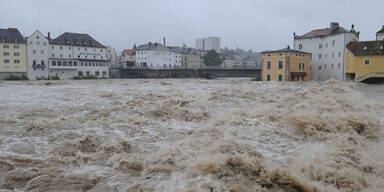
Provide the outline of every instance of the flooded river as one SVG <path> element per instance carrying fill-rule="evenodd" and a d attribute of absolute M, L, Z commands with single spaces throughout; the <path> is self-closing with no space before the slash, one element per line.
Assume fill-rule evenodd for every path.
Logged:
<path fill-rule="evenodd" d="M 129 80 L 0 82 L 0 192 L 23 191 L 87 191 L 91 192 L 106 191 L 126 192 L 137 191 L 169 191 L 173 192 L 224 191 L 248 192 L 255 191 L 271 192 L 328 191 L 384 191 L 384 153 L 383 132 L 384 110 L 384 85 L 370 85 L 347 83 L 331 80 L 323 82 L 298 83 L 254 82 L 247 79 L 222 79 L 212 80 L 190 79 L 147 79 L 143 80 Z"/>

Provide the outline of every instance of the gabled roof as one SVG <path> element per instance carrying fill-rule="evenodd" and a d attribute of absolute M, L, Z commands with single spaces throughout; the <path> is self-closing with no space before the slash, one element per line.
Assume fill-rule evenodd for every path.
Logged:
<path fill-rule="evenodd" d="M 139 45 L 141 46 L 137 47 L 137 51 L 153 50 L 164 51 L 171 52 L 175 52 L 175 51 L 161 44 L 157 43 L 147 43 L 149 44 Z"/>
<path fill-rule="evenodd" d="M 333 29 L 328 28 L 318 29 L 312 30 L 312 31 L 305 34 L 301 36 L 296 36 L 293 38 L 297 39 L 300 39 L 315 38 L 328 36 L 337 34 L 346 33 L 352 32 L 353 33 L 357 34 L 357 32 L 353 29 L 349 31 L 342 27 L 338 26 L 337 28 L 332 30 Z"/>
<path fill-rule="evenodd" d="M 104 46 L 100 43 L 87 34 L 73 33 L 66 32 L 58 37 L 50 41 L 50 44 L 64 45 L 81 46 L 92 47 L 96 47 L 105 48 L 105 46 Z"/>
<path fill-rule="evenodd" d="M 136 51 L 135 49 L 126 49 L 122 51 L 122 55 L 134 55 Z"/>
<path fill-rule="evenodd" d="M 7 29 L 0 29 L 0 43 L 26 43 L 25 39 L 24 38 L 18 30 L 19 29 L 13 28 L 9 28 Z"/>
<path fill-rule="evenodd" d="M 384 55 L 384 41 L 355 41 L 347 44 L 347 49 L 351 51 L 355 56 L 360 56 L 379 55 Z"/>
<path fill-rule="evenodd" d="M 269 51 L 265 51 L 261 52 L 262 54 L 271 53 L 287 52 L 292 52 L 306 54 L 313 54 L 311 53 L 310 53 L 298 50 L 287 48 L 285 48 L 283 49 Z"/>

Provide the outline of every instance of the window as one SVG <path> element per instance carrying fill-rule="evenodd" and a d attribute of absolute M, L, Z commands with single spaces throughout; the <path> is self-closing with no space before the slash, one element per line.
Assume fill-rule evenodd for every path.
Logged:
<path fill-rule="evenodd" d="M 71 47 L 68 47 L 69 50 L 71 50 Z"/>
<path fill-rule="evenodd" d="M 90 72 L 88 71 L 86 71 L 86 76 L 89 76 L 90 74 Z"/>
<path fill-rule="evenodd" d="M 67 66 L 67 61 L 63 61 L 63 66 Z"/>
<path fill-rule="evenodd" d="M 83 76 L 83 71 L 78 71 L 78 76 Z"/>
<path fill-rule="evenodd" d="M 340 70 L 341 64 L 341 63 L 338 63 L 338 67 Z"/>
<path fill-rule="evenodd" d="M 282 81 L 282 74 L 279 74 L 278 76 L 278 80 L 281 81 Z"/>
<path fill-rule="evenodd" d="M 77 66 L 78 65 L 77 61 L 74 61 L 73 64 L 73 66 Z"/>
<path fill-rule="evenodd" d="M 267 81 L 270 81 L 270 74 L 268 74 L 267 77 Z"/>
<path fill-rule="evenodd" d="M 267 69 L 270 70 L 271 68 L 271 61 L 267 61 Z"/>
<path fill-rule="evenodd" d="M 3 48 L 7 49 L 8 47 L 9 49 L 9 45 L 3 45 Z"/>
<path fill-rule="evenodd" d="M 321 70 L 322 66 L 321 65 L 317 68 L 320 70 Z"/>
<path fill-rule="evenodd" d="M 43 67 L 44 65 L 44 61 L 42 59 L 41 64 Z"/>
<path fill-rule="evenodd" d="M 335 56 L 334 52 L 333 54 L 332 52 L 332 58 L 336 57 Z"/>
<path fill-rule="evenodd" d="M 7 59 L 5 59 L 4 62 L 6 64 L 8 64 L 10 61 Z"/>
<path fill-rule="evenodd" d="M 71 58 L 71 55 L 69 55 L 69 58 Z"/>
<path fill-rule="evenodd" d="M 62 49 L 62 46 L 60 46 L 60 49 Z"/>
<path fill-rule="evenodd" d="M 304 67 L 305 69 L 304 63 L 299 63 L 299 70 L 304 70 Z"/>
<path fill-rule="evenodd" d="M 318 58 L 319 56 L 319 59 L 322 59 L 322 54 L 319 54 Z"/>
<path fill-rule="evenodd" d="M 36 64 L 36 60 L 33 60 L 33 64 L 31 65 L 35 66 Z"/>
<path fill-rule="evenodd" d="M 100 76 L 100 72 L 99 71 L 95 71 L 95 76 Z"/>
<path fill-rule="evenodd" d="M 41 54 L 44 54 L 44 50 L 41 50 Z"/>
<path fill-rule="evenodd" d="M 36 50 L 33 50 L 34 55 L 36 52 Z"/>
<path fill-rule="evenodd" d="M 338 52 L 338 56 L 341 57 L 341 52 Z"/>
<path fill-rule="evenodd" d="M 54 46 L 53 46 L 50 48 L 54 49 Z"/>
<path fill-rule="evenodd" d="M 52 54 L 52 57 L 55 57 L 55 54 Z"/>
<path fill-rule="evenodd" d="M 68 61 L 68 66 L 72 66 L 72 61 Z"/>
<path fill-rule="evenodd" d="M 19 49 L 19 46 L 18 45 L 14 45 L 14 49 Z"/>
<path fill-rule="evenodd" d="M 365 59 L 364 62 L 365 65 L 370 65 L 370 60 L 369 59 Z"/>
<path fill-rule="evenodd" d="M 319 48 L 321 49 L 323 45 L 321 44 L 319 44 Z"/>
<path fill-rule="evenodd" d="M 335 40 L 332 41 L 332 46 L 335 47 Z"/>
<path fill-rule="evenodd" d="M 334 68 L 334 64 L 332 64 L 331 66 L 332 70 Z"/>
<path fill-rule="evenodd" d="M 5 56 L 9 56 L 9 52 L 4 52 L 3 55 Z"/>
<path fill-rule="evenodd" d="M 46 45 L 46 42 L 43 42 L 43 45 Z"/>
<path fill-rule="evenodd" d="M 299 50 L 302 50 L 303 47 L 302 44 L 299 44 Z"/>
<path fill-rule="evenodd" d="M 18 52 L 14 52 L 14 56 L 20 56 L 20 53 Z"/>
<path fill-rule="evenodd" d="M 327 69 L 327 65 L 326 63 L 324 69 Z"/>
<path fill-rule="evenodd" d="M 63 56 L 61 53 L 60 57 L 64 57 Z"/>
<path fill-rule="evenodd" d="M 328 48 L 328 43 L 326 43 L 326 48 Z"/>
<path fill-rule="evenodd" d="M 57 66 L 62 66 L 62 62 L 61 61 L 57 61 Z"/>
<path fill-rule="evenodd" d="M 325 56 L 326 60 L 328 56 L 326 53 Z"/>
<path fill-rule="evenodd" d="M 56 66 L 56 61 L 51 61 L 51 66 Z"/>
<path fill-rule="evenodd" d="M 16 64 L 19 64 L 20 62 L 20 60 L 14 60 L 15 65 Z"/>
<path fill-rule="evenodd" d="M 36 36 L 36 39 L 39 39 L 39 36 Z"/>
<path fill-rule="evenodd" d="M 283 61 L 279 61 L 278 64 L 278 69 L 283 69 Z"/>
<path fill-rule="evenodd" d="M 31 41 L 29 41 L 29 44 L 32 45 L 34 43 Z"/>

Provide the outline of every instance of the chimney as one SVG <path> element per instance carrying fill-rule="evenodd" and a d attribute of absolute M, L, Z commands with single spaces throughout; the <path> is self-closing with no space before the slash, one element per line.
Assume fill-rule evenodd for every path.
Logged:
<path fill-rule="evenodd" d="M 354 24 L 352 24 L 352 30 L 354 30 Z"/>
<path fill-rule="evenodd" d="M 330 29 L 333 31 L 339 27 L 339 23 L 337 22 L 332 22 L 330 25 Z"/>
<path fill-rule="evenodd" d="M 51 40 L 50 33 L 49 31 L 48 33 L 48 41 L 50 41 Z"/>
<path fill-rule="evenodd" d="M 166 41 L 164 36 L 163 41 L 163 45 L 166 46 Z"/>

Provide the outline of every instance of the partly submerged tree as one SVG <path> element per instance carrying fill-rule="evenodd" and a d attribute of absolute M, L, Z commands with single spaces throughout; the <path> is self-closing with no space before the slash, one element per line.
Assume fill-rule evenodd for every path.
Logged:
<path fill-rule="evenodd" d="M 214 50 L 209 50 L 211 51 L 208 51 L 206 55 L 204 57 L 204 62 L 206 66 L 219 66 L 221 63 L 220 55 Z"/>

